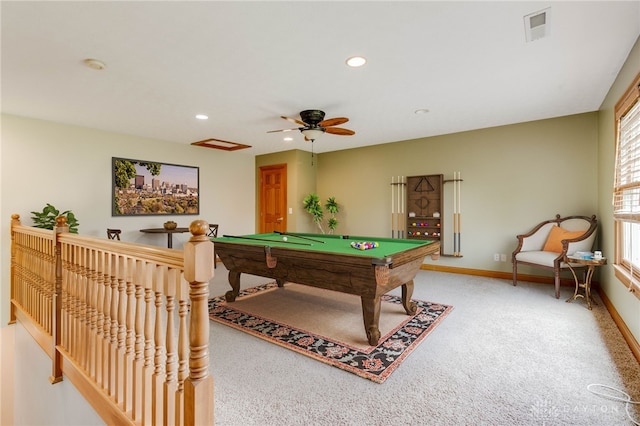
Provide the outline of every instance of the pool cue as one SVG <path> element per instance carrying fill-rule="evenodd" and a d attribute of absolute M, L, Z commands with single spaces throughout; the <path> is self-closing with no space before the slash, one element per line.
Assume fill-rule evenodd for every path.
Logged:
<path fill-rule="evenodd" d="M 453 181 L 453 252 L 454 256 L 458 256 L 457 245 L 457 191 L 456 172 L 454 172 Z"/>
<path fill-rule="evenodd" d="M 405 238 L 406 229 L 405 200 L 405 187 L 406 185 L 404 176 L 401 177 L 400 194 L 400 217 L 401 223 L 400 227 L 402 232 L 400 238 Z"/>
<path fill-rule="evenodd" d="M 392 175 L 391 180 L 391 238 L 394 238 L 394 221 L 395 217 L 394 212 L 394 178 Z"/>
<path fill-rule="evenodd" d="M 454 256 L 459 257 L 461 256 L 461 183 L 460 172 L 454 172 L 454 231 Z"/>
<path fill-rule="evenodd" d="M 398 229 L 397 236 L 398 238 L 402 238 L 402 231 L 401 214 L 402 210 L 401 205 L 401 201 L 402 185 L 401 187 L 402 177 L 398 175 L 398 182 L 397 189 L 398 187 L 397 195 L 397 199 L 398 205 L 397 203 L 398 219 Z"/>
<path fill-rule="evenodd" d="M 406 238 L 407 234 L 407 179 L 402 175 L 402 238 Z"/>
<path fill-rule="evenodd" d="M 458 250 L 457 255 L 459 256 L 461 255 L 460 236 L 461 231 L 460 227 L 461 223 L 460 221 L 461 213 L 461 209 L 460 188 L 461 190 L 460 180 L 459 175 L 460 177 L 460 172 L 458 172 L 457 182 L 457 199 L 458 197 L 457 206 L 457 246 Z"/>
<path fill-rule="evenodd" d="M 461 177 L 461 173 L 459 170 L 458 175 L 458 192 L 457 190 L 458 198 L 458 227 L 457 225 L 458 233 L 458 256 L 461 256 L 461 181 L 462 183 Z"/>
<path fill-rule="evenodd" d="M 396 177 L 396 181 L 394 184 L 394 196 L 392 200 L 394 212 L 394 222 L 395 238 L 399 238 L 399 225 L 398 216 L 399 214 L 397 208 L 398 185 L 399 178 L 400 177 Z"/>
<path fill-rule="evenodd" d="M 394 202 L 396 205 L 396 238 L 400 238 L 400 232 L 399 211 L 399 188 L 400 176 L 397 176 L 396 189 L 395 197 Z"/>
<path fill-rule="evenodd" d="M 290 233 L 278 231 L 276 231 L 274 232 L 281 235 L 285 235 L 292 236 L 298 238 L 307 240 L 320 243 L 326 243 L 326 242 L 321 240 L 315 239 L 308 237 L 302 236 L 295 233 Z"/>
<path fill-rule="evenodd" d="M 457 183 L 456 178 L 457 174 L 454 170 L 453 179 L 453 196 L 454 200 L 453 217 L 453 242 L 454 248 L 453 255 L 456 256 L 458 255 L 457 240 Z"/>
<path fill-rule="evenodd" d="M 284 241 L 278 240 L 272 240 L 259 238 L 242 236 L 224 235 L 222 237 L 240 239 L 244 239 L 258 241 L 263 241 L 273 243 L 280 242 L 288 244 L 303 245 L 307 246 L 311 246 L 314 244 L 299 242 Z"/>

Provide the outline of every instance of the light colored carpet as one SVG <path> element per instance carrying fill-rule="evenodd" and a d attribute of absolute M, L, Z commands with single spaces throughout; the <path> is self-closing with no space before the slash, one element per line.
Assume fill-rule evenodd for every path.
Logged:
<path fill-rule="evenodd" d="M 593 311 L 588 310 L 581 299 L 572 303 L 563 302 L 573 291 L 563 287 L 560 301 L 554 298 L 552 286 L 523 283 L 514 288 L 509 281 L 428 271 L 419 271 L 413 298 L 453 305 L 454 310 L 382 385 L 374 383 L 223 325 L 211 322 L 210 361 L 215 383 L 215 421 L 217 425 L 564 425 L 629 425 L 624 404 L 594 395 L 586 387 L 593 383 L 603 384 L 624 390 L 635 400 L 640 400 L 640 368 L 599 298 Z M 229 289 L 226 270 L 219 264 L 210 290 L 212 296 L 223 294 Z M 242 275 L 242 288 L 251 287 L 271 280 Z"/>

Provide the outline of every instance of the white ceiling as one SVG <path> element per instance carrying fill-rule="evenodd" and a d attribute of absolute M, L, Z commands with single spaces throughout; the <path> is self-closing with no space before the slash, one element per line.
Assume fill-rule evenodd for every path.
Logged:
<path fill-rule="evenodd" d="M 251 145 L 252 149 L 238 151 L 233 155 L 255 155 L 293 149 L 312 150 L 299 132 L 270 133 L 266 131 L 297 127 L 279 116 L 297 117 L 303 109 L 324 109 L 327 118 L 346 116 L 351 121 L 341 126 L 356 131 L 354 136 L 325 135 L 314 143 L 314 152 L 325 152 L 555 117 L 597 110 L 640 33 L 640 1 L 538 2 L 420 2 L 343 1 L 121 2 L 1 2 L 2 26 L 2 112 L 188 144 L 211 137 Z M 551 6 L 548 37 L 526 43 L 524 16 Z M 368 64 L 354 70 L 345 66 L 346 57 L 357 54 L 367 56 Z M 84 58 L 96 58 L 106 63 L 106 69 L 98 72 L 83 65 Z M 193 118 L 198 112 L 209 115 L 207 122 Z M 427 114 L 413 114 L 419 108 L 429 109 Z M 293 142 L 283 142 L 283 136 L 294 136 Z M 202 148 L 209 156 L 218 152 Z"/>

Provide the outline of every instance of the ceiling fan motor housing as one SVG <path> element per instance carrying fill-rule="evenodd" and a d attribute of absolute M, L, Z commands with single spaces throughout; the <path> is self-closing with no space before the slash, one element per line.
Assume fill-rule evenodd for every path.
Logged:
<path fill-rule="evenodd" d="M 312 126 L 316 126 L 319 123 L 324 120 L 325 114 L 322 110 L 305 110 L 299 113 L 302 121 Z"/>
<path fill-rule="evenodd" d="M 350 136 L 356 133 L 352 130 L 338 127 L 334 127 L 345 123 L 350 120 L 345 117 L 338 117 L 325 119 L 325 112 L 317 109 L 310 109 L 299 112 L 301 119 L 287 117 L 285 115 L 280 117 L 302 127 L 292 129 L 288 129 L 268 131 L 267 133 L 284 132 L 298 130 L 304 134 L 306 140 L 314 140 L 324 132 L 336 135 Z"/>

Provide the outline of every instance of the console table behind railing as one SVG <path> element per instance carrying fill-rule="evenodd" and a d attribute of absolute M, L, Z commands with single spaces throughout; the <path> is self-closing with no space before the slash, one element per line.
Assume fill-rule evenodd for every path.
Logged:
<path fill-rule="evenodd" d="M 59 217 L 53 231 L 20 225 L 19 215 L 11 215 L 11 322 L 20 321 L 52 360 L 51 383 L 59 382 L 65 376 L 73 383 L 107 424 L 163 425 L 213 425 L 213 379 L 209 373 L 209 352 L 208 284 L 214 273 L 213 245 L 207 236 L 208 222 L 197 220 L 189 225 L 192 236 L 181 251 L 71 234 L 64 217 Z"/>

